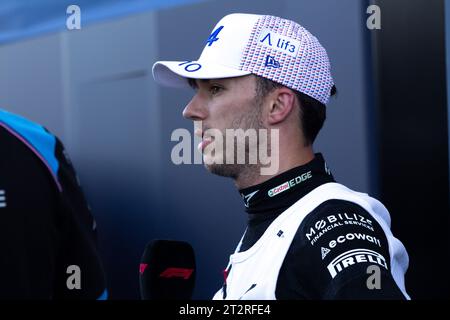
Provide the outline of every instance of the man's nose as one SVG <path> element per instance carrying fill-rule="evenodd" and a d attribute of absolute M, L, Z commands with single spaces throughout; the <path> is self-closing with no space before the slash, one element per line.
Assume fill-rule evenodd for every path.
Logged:
<path fill-rule="evenodd" d="M 183 116 L 184 118 L 196 121 L 199 120 L 204 120 L 206 117 L 206 108 L 204 107 L 202 102 L 198 95 L 196 94 L 187 105 L 184 109 L 183 112 Z"/>

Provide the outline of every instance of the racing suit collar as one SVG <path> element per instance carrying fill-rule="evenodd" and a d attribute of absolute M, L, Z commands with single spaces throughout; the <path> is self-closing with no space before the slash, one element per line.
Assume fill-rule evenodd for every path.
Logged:
<path fill-rule="evenodd" d="M 293 168 L 274 177 L 260 184 L 239 190 L 242 198 L 243 198 L 247 213 L 251 214 L 268 213 L 280 213 L 311 191 L 322 184 L 335 181 L 321 153 L 316 153 L 314 159 L 303 165 Z"/>

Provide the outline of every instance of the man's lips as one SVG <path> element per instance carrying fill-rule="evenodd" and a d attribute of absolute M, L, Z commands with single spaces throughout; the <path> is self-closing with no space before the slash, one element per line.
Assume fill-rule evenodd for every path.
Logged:
<path fill-rule="evenodd" d="M 208 145 L 213 142 L 212 141 L 211 139 L 203 139 L 198 145 L 198 150 L 202 152 L 203 152 L 203 151 L 206 147 Z"/>
<path fill-rule="evenodd" d="M 194 133 L 197 136 L 202 138 L 202 140 L 198 145 L 198 149 L 201 153 L 206 147 L 206 146 L 213 142 L 212 138 L 210 137 L 205 137 L 203 134 L 203 130 L 201 129 L 196 129 Z"/>

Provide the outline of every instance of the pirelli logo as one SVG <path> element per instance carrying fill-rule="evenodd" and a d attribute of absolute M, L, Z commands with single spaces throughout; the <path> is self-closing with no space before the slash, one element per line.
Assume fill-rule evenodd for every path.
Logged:
<path fill-rule="evenodd" d="M 6 207 L 6 197 L 5 192 L 4 190 L 0 190 L 0 208 L 2 208 Z"/>
<path fill-rule="evenodd" d="M 366 249 L 355 249 L 343 253 L 331 261 L 331 262 L 327 267 L 330 274 L 332 278 L 336 277 L 338 273 L 351 266 L 356 264 L 363 263 L 369 263 L 376 264 L 388 269 L 387 263 L 385 258 L 380 254 L 372 250 Z"/>

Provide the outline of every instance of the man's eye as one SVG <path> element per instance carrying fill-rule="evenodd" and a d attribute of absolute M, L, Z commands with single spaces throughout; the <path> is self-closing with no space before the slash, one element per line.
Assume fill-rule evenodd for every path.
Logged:
<path fill-rule="evenodd" d="M 218 86 L 211 86 L 210 88 L 210 92 L 213 96 L 214 95 L 220 92 L 221 89 L 222 91 L 222 88 Z"/>

